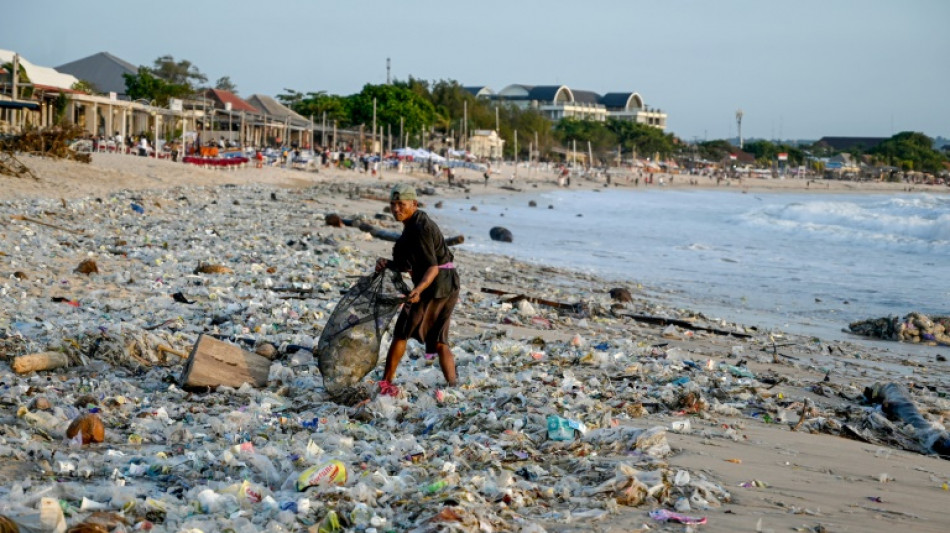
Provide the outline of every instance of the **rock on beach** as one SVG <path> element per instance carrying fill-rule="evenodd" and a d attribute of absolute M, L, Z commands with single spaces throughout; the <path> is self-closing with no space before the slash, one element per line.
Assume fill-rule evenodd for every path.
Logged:
<path fill-rule="evenodd" d="M 513 236 L 511 232 L 506 228 L 497 226 L 491 228 L 489 234 L 491 239 L 495 241 L 504 242 L 513 242 Z"/>

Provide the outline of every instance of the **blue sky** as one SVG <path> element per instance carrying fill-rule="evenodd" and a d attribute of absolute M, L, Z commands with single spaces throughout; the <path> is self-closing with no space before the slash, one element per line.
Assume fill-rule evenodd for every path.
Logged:
<path fill-rule="evenodd" d="M 687 140 L 735 136 L 735 110 L 743 109 L 743 137 L 814 139 L 823 136 L 888 136 L 907 129 L 950 138 L 950 0 L 795 0 L 790 2 L 685 0 L 498 1 L 462 2 L 427 0 L 386 1 L 255 1 L 169 0 L 150 2 L 102 0 L 91 2 L 33 0 L 5 5 L 0 48 L 17 51 L 34 64 L 54 67 L 105 50 L 136 65 L 149 65 L 162 54 L 191 61 L 212 81 L 229 75 L 241 94 L 279 94 L 286 88 L 346 95 L 358 92 L 364 84 L 385 82 L 387 57 L 391 58 L 393 78 L 454 79 L 465 85 L 487 85 L 497 91 L 512 83 L 535 85 L 563 84 L 600 93 L 631 90 L 641 93 L 647 105 L 669 112 L 668 130 Z"/>

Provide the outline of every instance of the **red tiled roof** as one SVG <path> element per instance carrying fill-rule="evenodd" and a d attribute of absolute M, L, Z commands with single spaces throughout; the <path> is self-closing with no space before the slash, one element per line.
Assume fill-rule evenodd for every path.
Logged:
<path fill-rule="evenodd" d="M 70 94 L 87 94 L 83 91 L 58 87 L 48 85 L 38 84 L 33 84 L 34 89 L 39 90 L 50 92 L 60 92 Z"/>
<path fill-rule="evenodd" d="M 226 103 L 231 103 L 232 111 L 244 111 L 252 113 L 259 114 L 259 110 L 254 107 L 236 95 L 228 91 L 217 89 L 208 89 L 206 95 L 219 103 L 221 108 L 224 108 Z"/>

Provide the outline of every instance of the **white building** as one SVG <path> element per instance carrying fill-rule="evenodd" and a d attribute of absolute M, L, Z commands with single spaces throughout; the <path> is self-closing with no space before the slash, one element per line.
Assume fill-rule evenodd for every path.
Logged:
<path fill-rule="evenodd" d="M 483 158 L 494 159 L 502 157 L 504 144 L 506 142 L 493 130 L 474 130 L 469 140 L 469 150 L 471 154 L 477 158 Z"/>
<path fill-rule="evenodd" d="M 477 97 L 515 105 L 523 109 L 534 108 L 551 121 L 558 121 L 564 118 L 571 118 L 582 120 L 605 121 L 609 118 L 632 121 L 653 126 L 665 131 L 667 120 L 667 114 L 658 109 L 651 109 L 645 105 L 642 97 L 637 92 L 618 92 L 608 93 L 602 96 L 595 92 L 573 89 L 563 85 L 539 86 L 512 84 L 497 93 L 486 87 L 465 87 Z"/>

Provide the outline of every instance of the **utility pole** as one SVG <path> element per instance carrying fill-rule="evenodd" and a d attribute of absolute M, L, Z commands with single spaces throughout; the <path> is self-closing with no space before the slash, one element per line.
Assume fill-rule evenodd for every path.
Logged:
<path fill-rule="evenodd" d="M 741 108 L 737 110 L 735 114 L 737 125 L 739 147 L 740 151 L 743 147 L 743 141 L 741 129 L 741 125 L 743 116 L 743 112 Z"/>
<path fill-rule="evenodd" d="M 18 91 L 18 87 L 19 55 L 15 53 L 13 57 L 12 68 L 12 97 L 14 101 L 19 99 Z"/>
<path fill-rule="evenodd" d="M 373 126 L 372 124 L 373 131 L 372 140 L 373 146 L 370 152 L 375 152 L 376 147 L 377 131 L 376 121 L 377 113 L 377 100 L 378 99 L 374 98 L 373 103 Z"/>
<path fill-rule="evenodd" d="M 518 161 L 518 132 L 516 128 L 514 131 L 514 176 L 517 177 Z"/>
<path fill-rule="evenodd" d="M 540 155 L 540 146 L 538 140 L 538 133 L 535 129 L 534 134 L 534 149 L 537 151 L 536 162 L 539 163 Z"/>
<path fill-rule="evenodd" d="M 390 85 L 391 83 L 390 70 L 391 72 L 391 64 L 390 59 L 388 56 L 386 59 L 386 85 Z"/>

